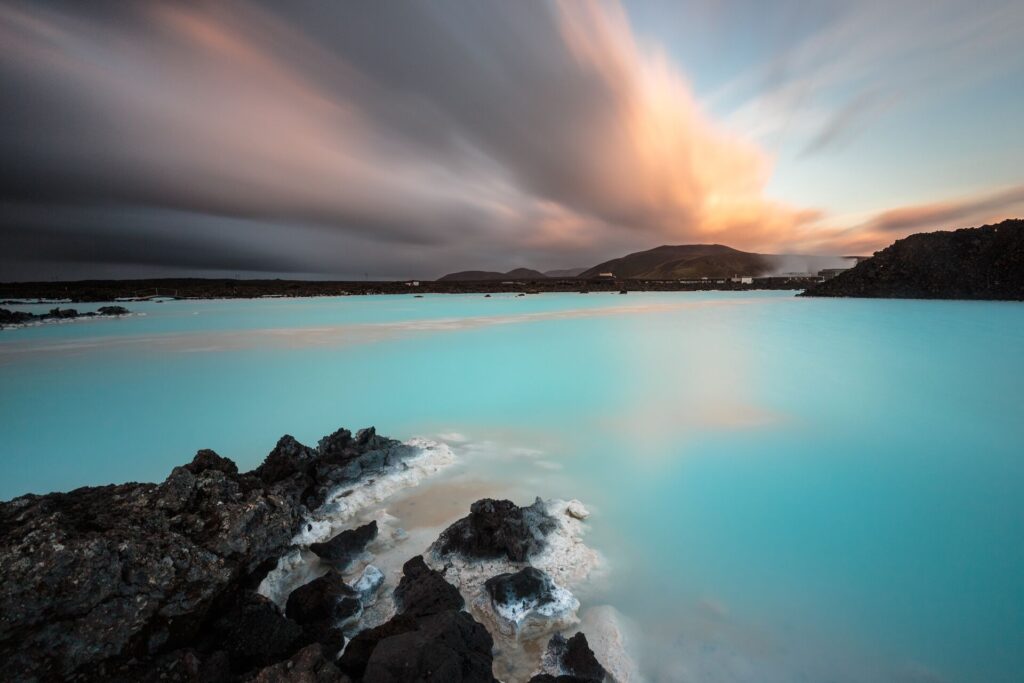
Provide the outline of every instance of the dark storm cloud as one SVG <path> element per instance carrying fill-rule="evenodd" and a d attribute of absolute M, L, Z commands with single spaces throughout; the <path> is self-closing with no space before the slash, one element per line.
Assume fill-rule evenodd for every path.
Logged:
<path fill-rule="evenodd" d="M 9 105 L 0 109 L 0 235 L 9 248 L 0 260 L 4 272 L 31 273 L 32 262 L 167 267 L 186 269 L 429 277 L 464 267 L 554 266 L 588 262 L 639 242 L 713 237 L 753 248 L 791 235 L 801 213 L 762 199 L 768 163 L 757 149 L 726 134 L 702 115 L 685 83 L 661 55 L 638 46 L 618 5 L 484 2 L 375 3 L 91 3 L 0 4 L 0 82 Z"/>

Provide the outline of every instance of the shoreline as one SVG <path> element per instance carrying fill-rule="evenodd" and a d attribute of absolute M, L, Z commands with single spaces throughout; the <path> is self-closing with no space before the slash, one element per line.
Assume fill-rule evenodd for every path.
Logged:
<path fill-rule="evenodd" d="M 59 301 L 63 303 L 130 303 L 143 301 L 263 299 L 412 294 L 487 294 L 594 293 L 693 291 L 753 291 L 804 290 L 806 283 L 780 278 L 775 281 L 752 284 L 734 283 L 726 279 L 714 278 L 703 281 L 639 280 L 626 279 L 605 281 L 553 278 L 549 281 L 515 281 L 509 283 L 490 281 L 329 281 L 283 280 L 183 279 L 0 283 L 0 299 L 11 305 L 34 305 Z"/>
<path fill-rule="evenodd" d="M 0 568 L 7 580 L 0 590 L 0 676 L 9 681 L 73 680 L 272 681 L 315 670 L 317 681 L 358 682 L 421 680 L 440 670 L 461 670 L 465 683 L 542 683 L 567 674 L 587 683 L 633 680 L 632 661 L 624 649 L 606 646 L 615 621 L 589 622 L 602 652 L 596 657 L 580 629 L 579 602 L 572 595 L 602 562 L 581 540 L 588 511 L 577 501 L 550 500 L 522 508 L 507 500 L 479 499 L 432 542 L 421 533 L 406 533 L 387 509 L 388 501 L 457 461 L 448 444 L 421 439 L 400 442 L 377 435 L 372 427 L 354 434 L 341 428 L 310 448 L 285 435 L 258 468 L 241 474 L 233 462 L 208 450 L 199 451 L 191 462 L 173 469 L 164 482 L 85 487 L 65 493 L 27 494 L 0 504 Z"/>

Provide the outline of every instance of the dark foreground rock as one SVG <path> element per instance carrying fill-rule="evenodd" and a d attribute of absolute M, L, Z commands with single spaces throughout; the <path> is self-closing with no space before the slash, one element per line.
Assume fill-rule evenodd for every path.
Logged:
<path fill-rule="evenodd" d="M 250 473 L 239 473 L 235 464 L 211 451 L 200 451 L 190 464 L 175 468 L 162 484 L 137 483 L 85 488 L 42 496 L 27 495 L 0 505 L 0 680 L 228 680 L 252 675 L 262 667 L 284 661 L 316 640 L 328 654 L 341 646 L 335 629 L 320 630 L 286 615 L 253 591 L 289 546 L 310 506 L 319 505 L 328 490 L 355 482 L 344 475 L 347 462 L 396 458 L 405 452 L 401 444 L 378 436 L 372 429 L 364 431 L 327 455 L 285 436 L 260 468 Z M 346 607 L 335 605 L 335 617 Z"/>
<path fill-rule="evenodd" d="M 252 679 L 252 683 L 279 683 L 284 680 L 293 683 L 348 683 L 352 680 L 343 674 L 332 661 L 325 656 L 319 644 L 312 644 L 301 650 L 288 660 L 263 669 Z"/>
<path fill-rule="evenodd" d="M 529 683 L 602 683 L 606 678 L 606 672 L 590 648 L 584 633 L 578 632 L 568 640 L 558 633 L 552 637 L 545 653 L 543 663 L 545 673 L 533 677 Z"/>
<path fill-rule="evenodd" d="M 58 307 L 51 309 L 48 313 L 36 314 L 23 311 L 14 311 L 0 308 L 0 325 L 15 325 L 38 321 L 70 319 L 82 317 L 111 316 L 118 316 L 130 314 L 129 310 L 120 306 L 105 306 L 100 308 L 95 312 L 80 313 L 77 309 L 72 308 L 62 309 Z"/>
<path fill-rule="evenodd" d="M 394 592 L 395 601 L 400 612 L 416 616 L 426 616 L 448 610 L 458 610 L 463 608 L 464 600 L 459 591 L 445 580 L 439 572 L 431 569 L 426 565 L 422 556 L 416 556 L 405 563 L 403 567 L 403 576 Z"/>
<path fill-rule="evenodd" d="M 343 531 L 326 542 L 310 544 L 310 550 L 329 563 L 342 572 L 365 551 L 367 545 L 377 537 L 378 529 L 376 521 L 371 522 L 358 528 Z"/>
<path fill-rule="evenodd" d="M 363 631 L 355 636 L 345 650 L 339 662 L 340 668 L 354 679 L 372 683 L 422 682 L 493 683 L 492 638 L 485 628 L 462 609 L 463 600 L 457 589 L 446 582 L 439 573 L 428 568 L 419 555 L 407 562 L 403 568 L 403 577 L 394 594 L 399 613 L 381 626 Z"/>
<path fill-rule="evenodd" d="M 440 536 L 432 548 L 439 556 L 455 553 L 467 558 L 482 559 L 505 558 L 514 562 L 526 562 L 546 547 L 546 536 L 558 526 L 546 511 L 543 501 L 538 497 L 532 506 L 519 507 L 509 500 L 482 499 L 472 504 L 470 514 L 449 526 Z"/>
<path fill-rule="evenodd" d="M 507 609 L 518 607 L 523 610 L 554 602 L 554 583 L 546 573 L 533 567 L 526 567 L 517 572 L 501 574 L 488 579 L 484 584 L 487 592 L 494 604 Z"/>
<path fill-rule="evenodd" d="M 915 234 L 900 240 L 849 270 L 808 289 L 802 296 L 830 297 L 1024 300 L 1024 220 L 1017 219 L 976 228 Z"/>

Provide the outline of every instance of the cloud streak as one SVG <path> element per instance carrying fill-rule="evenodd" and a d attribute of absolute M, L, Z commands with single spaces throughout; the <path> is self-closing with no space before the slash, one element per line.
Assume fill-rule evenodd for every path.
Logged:
<path fill-rule="evenodd" d="M 467 267 L 503 270 L 525 264 L 543 269 L 592 262 L 655 244 L 716 241 L 759 252 L 829 246 L 850 236 L 825 227 L 821 210 L 774 201 L 765 194 L 774 160 L 754 138 L 764 132 L 748 123 L 762 113 L 767 132 L 785 111 L 771 102 L 799 102 L 802 93 L 868 79 L 894 50 L 897 33 L 885 32 L 862 50 L 823 60 L 831 42 L 856 36 L 878 16 L 855 14 L 801 43 L 771 68 L 773 91 L 741 108 L 729 127 L 709 117 L 685 76 L 661 49 L 638 38 L 622 6 L 613 2 L 272 3 L 106 3 L 90 3 L 0 3 L 0 81 L 10 105 L 0 109 L 0 201 L 0 266 L 5 278 L 182 272 L 297 273 L 339 277 L 431 277 Z M 845 102 L 833 116 L 815 106 L 809 115 L 818 127 L 807 148 L 811 153 L 841 143 L 857 125 L 893 105 L 898 76 Z M 937 46 L 958 45 L 950 59 L 966 56 L 982 30 L 1006 37 L 990 12 L 937 37 Z M 858 235 L 882 239 L 891 231 L 869 224 Z"/>
<path fill-rule="evenodd" d="M 0 79 L 16 104 L 0 113 L 0 148 L 13 163 L 4 166 L 0 198 L 8 207 L 0 227 L 23 272 L 33 260 L 196 267 L 280 271 L 431 275 L 456 267 L 528 262 L 544 267 L 587 261 L 635 244 L 714 239 L 752 248 L 779 243 L 808 213 L 772 202 L 762 195 L 772 163 L 761 150 L 712 122 L 699 108 L 686 81 L 662 53 L 638 44 L 623 9 L 615 4 L 551 3 L 311 4 L 249 4 L 98 4 L 0 5 Z M 186 258 L 189 243 L 203 254 Z M 416 250 L 419 266 L 405 255 Z"/>

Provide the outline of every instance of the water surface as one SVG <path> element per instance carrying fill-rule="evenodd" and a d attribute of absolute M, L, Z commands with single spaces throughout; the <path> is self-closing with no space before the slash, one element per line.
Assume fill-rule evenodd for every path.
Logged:
<path fill-rule="evenodd" d="M 480 491 L 528 502 L 530 494 L 581 498 L 594 512 L 589 541 L 609 558 L 609 581 L 585 590 L 584 605 L 611 604 L 641 631 L 639 659 L 649 680 L 736 681 L 1024 681 L 1024 305 L 1012 303 L 798 299 L 786 292 L 708 293 L 413 296 L 129 303 L 142 316 L 44 325 L 0 332 L 0 497 L 125 480 L 158 480 L 200 448 L 211 447 L 247 468 L 257 465 L 283 432 L 310 442 L 339 426 L 376 425 L 382 433 L 401 438 L 444 435 L 463 456 L 457 470 L 434 483 L 444 500 L 469 500 Z M 418 502 L 431 527 L 457 509 Z M 395 508 L 413 523 L 417 501 L 408 498 Z"/>

